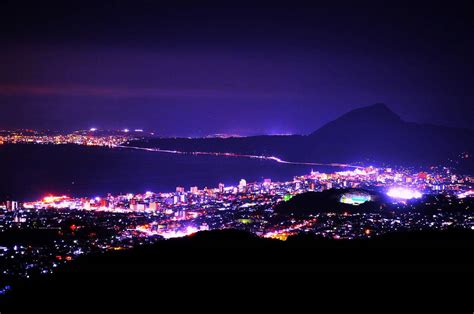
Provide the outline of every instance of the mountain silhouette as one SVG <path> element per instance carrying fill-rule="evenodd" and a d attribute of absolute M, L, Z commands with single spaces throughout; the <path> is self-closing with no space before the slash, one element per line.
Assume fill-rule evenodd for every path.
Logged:
<path fill-rule="evenodd" d="M 419 124 L 405 121 L 383 104 L 377 104 L 372 106 L 356 109 L 327 124 L 309 136 L 309 142 L 313 144 L 307 155 L 313 157 L 320 156 L 339 161 L 371 161 L 413 165 L 418 164 L 445 163 L 463 152 L 474 151 L 474 131 L 470 130 L 423 124 Z"/>
<path fill-rule="evenodd" d="M 353 110 L 343 115 L 337 119 L 325 125 L 311 134 L 310 135 L 311 137 L 315 137 L 323 135 L 329 135 L 339 133 L 340 130 L 347 130 L 352 129 L 355 131 L 373 131 L 383 129 L 389 127 L 400 127 L 404 123 L 400 117 L 391 110 L 384 104 L 380 103 L 374 105 Z"/>
<path fill-rule="evenodd" d="M 424 165 L 447 164 L 449 160 L 454 161 L 463 153 L 471 156 L 474 151 L 474 130 L 415 123 L 405 121 L 384 104 L 380 103 L 373 105 L 352 110 L 308 135 L 280 136 L 257 136 L 225 139 L 217 138 L 203 138 L 199 139 L 179 138 L 171 138 L 149 139 L 130 143 L 131 146 L 152 147 L 185 151 L 218 152 L 227 152 L 275 156 L 292 161 L 299 161 L 351 163 L 358 162 L 366 164 L 413 165 Z M 474 171 L 474 162 L 472 157 L 463 161 L 462 168 L 470 172 Z"/>

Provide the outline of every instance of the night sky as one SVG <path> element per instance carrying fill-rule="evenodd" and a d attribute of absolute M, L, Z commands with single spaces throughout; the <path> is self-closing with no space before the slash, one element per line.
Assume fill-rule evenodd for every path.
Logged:
<path fill-rule="evenodd" d="M 383 101 L 403 118 L 410 121 L 471 128 L 474 115 L 474 5 L 474 1 L 311 1 L 271 1 L 68 1 L 58 2 L 3 1 L 0 5 L 0 128 L 31 128 L 69 130 L 91 128 L 142 128 L 155 131 L 162 135 L 200 136 L 215 133 L 265 134 L 310 133 L 325 123 L 354 108 Z"/>

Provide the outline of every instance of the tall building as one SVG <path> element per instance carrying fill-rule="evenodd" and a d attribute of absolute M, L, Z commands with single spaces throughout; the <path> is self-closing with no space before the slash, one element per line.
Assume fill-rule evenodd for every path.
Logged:
<path fill-rule="evenodd" d="M 185 219 L 186 217 L 186 213 L 185 211 L 180 209 L 181 210 L 179 210 L 175 213 L 175 217 L 179 219 Z"/>
<path fill-rule="evenodd" d="M 150 202 L 149 205 L 149 210 L 152 211 L 157 211 L 158 209 L 158 203 L 156 202 Z"/>
<path fill-rule="evenodd" d="M 184 193 L 185 192 L 185 188 L 183 187 L 176 187 L 176 192 L 179 193 Z"/>
<path fill-rule="evenodd" d="M 241 179 L 239 183 L 239 192 L 244 192 L 246 189 L 247 183 L 245 179 Z"/>
<path fill-rule="evenodd" d="M 198 194 L 199 190 L 197 186 L 192 187 L 190 189 L 190 193 L 194 194 Z"/>
<path fill-rule="evenodd" d="M 137 201 L 135 199 L 131 199 L 129 208 L 132 210 L 136 211 L 137 209 Z"/>
<path fill-rule="evenodd" d="M 223 183 L 219 183 L 218 188 L 219 186 L 219 191 L 220 193 L 224 193 L 225 185 Z"/>
<path fill-rule="evenodd" d="M 6 209 L 9 211 L 14 211 L 18 209 L 18 202 L 14 201 L 7 201 L 6 204 Z"/>

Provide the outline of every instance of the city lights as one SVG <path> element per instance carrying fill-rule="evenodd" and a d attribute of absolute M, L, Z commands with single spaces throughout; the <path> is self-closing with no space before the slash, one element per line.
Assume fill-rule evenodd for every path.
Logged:
<path fill-rule="evenodd" d="M 43 198 L 43 202 L 46 203 L 56 203 L 64 201 L 70 199 L 66 196 L 47 196 Z"/>
<path fill-rule="evenodd" d="M 118 147 L 131 140 L 140 138 L 147 135 L 141 132 L 140 136 L 136 136 L 138 132 L 130 133 L 128 130 L 120 132 L 116 131 L 112 131 L 106 132 L 100 131 L 96 128 L 90 128 L 89 130 L 83 131 L 78 131 L 67 134 L 47 134 L 35 131 L 9 131 L 2 135 L 0 135 L 0 143 L 5 144 L 46 144 L 61 145 L 70 144 L 90 146 Z"/>
<path fill-rule="evenodd" d="M 457 175 L 454 184 L 452 172 L 434 169 L 430 172 L 413 172 L 406 169 L 371 168 L 329 173 L 313 171 L 309 174 L 294 177 L 290 180 L 280 182 L 267 179 L 258 182 L 242 179 L 233 185 L 218 184 L 213 188 L 185 187 L 179 186 L 171 192 L 161 192 L 147 191 L 141 194 L 132 193 L 116 195 L 111 194 L 88 197 L 76 197 L 48 195 L 36 201 L 22 203 L 10 201 L 0 208 L 9 215 L 0 216 L 0 227 L 6 230 L 20 228 L 44 228 L 58 231 L 58 239 L 52 246 L 38 247 L 33 250 L 21 245 L 5 247 L 0 252 L 0 259 L 4 256 L 8 262 L 1 270 L 18 278 L 29 278 L 33 269 L 45 274 L 51 273 L 60 265 L 74 260 L 79 256 L 93 252 L 119 251 L 130 249 L 141 243 L 149 243 L 192 235 L 200 231 L 227 229 L 243 229 L 265 238 L 283 240 L 303 232 L 337 240 L 346 239 L 370 238 L 403 230 L 443 230 L 449 228 L 462 228 L 472 230 L 471 214 L 465 211 L 472 205 L 465 200 L 474 194 L 471 185 L 473 177 Z M 341 213 L 334 211 L 333 205 L 323 208 L 303 217 L 276 215 L 275 206 L 280 203 L 291 202 L 296 195 L 308 192 L 324 192 L 330 190 L 343 207 Z M 451 209 L 440 214 L 425 214 L 417 209 L 426 205 L 422 199 L 421 189 L 427 194 L 440 196 L 435 207 Z M 379 207 L 374 212 L 369 208 L 352 206 L 379 201 L 383 192 L 398 201 Z M 112 231 L 113 237 L 103 236 L 91 231 L 86 239 L 74 238 L 74 234 L 96 227 Z M 19 255 L 29 260 L 24 268 L 18 266 L 14 261 Z M 64 226 L 65 217 L 73 220 Z M 452 210 L 453 206 L 458 206 L 462 211 Z M 403 200 L 418 200 L 409 204 Z"/>
<path fill-rule="evenodd" d="M 417 199 L 422 197 L 422 193 L 418 191 L 406 188 L 400 187 L 394 187 L 396 188 L 391 188 L 387 193 L 388 196 L 395 199 L 409 200 L 410 199 Z"/>
<path fill-rule="evenodd" d="M 1 139 L 7 143 L 94 145 L 156 153 L 161 153 L 244 158 L 272 161 L 277 163 L 310 166 L 330 166 L 343 167 L 342 171 L 328 173 L 315 171 L 279 182 L 268 178 L 257 182 L 241 177 L 233 185 L 218 183 L 213 188 L 180 185 L 170 191 L 151 191 L 115 195 L 111 193 L 99 195 L 92 192 L 90 196 L 47 195 L 39 200 L 26 202 L 6 201 L 0 208 L 5 214 L 0 216 L 0 230 L 28 230 L 40 228 L 57 232 L 57 240 L 50 245 L 32 248 L 20 245 L 9 246 L 0 251 L 0 260 L 4 257 L 8 263 L 1 270 L 16 278 L 30 278 L 33 269 L 42 274 L 50 274 L 62 264 L 75 260 L 79 256 L 93 252 L 122 251 L 147 243 L 189 236 L 201 231 L 228 229 L 241 229 L 265 238 L 277 239 L 283 241 L 300 233 L 311 233 L 326 238 L 337 240 L 367 239 L 389 233 L 410 230 L 444 230 L 450 228 L 472 229 L 472 215 L 467 212 L 471 205 L 474 178 L 467 175 L 454 174 L 451 170 L 442 167 L 416 171 L 409 168 L 380 168 L 334 163 L 329 164 L 287 161 L 275 156 L 253 155 L 211 152 L 167 150 L 129 146 L 124 143 L 136 138 L 132 135 L 140 130 L 125 134 L 123 130 L 114 135 L 103 135 L 100 130 L 60 135 L 23 134 L 9 133 Z M 296 196 L 308 192 L 330 192 L 332 205 L 312 211 L 306 216 L 289 215 L 280 213 L 276 209 L 279 204 L 291 204 Z M 440 214 L 425 214 L 419 210 L 424 206 L 449 207 L 451 211 L 444 211 Z M 108 237 L 91 230 L 83 240 L 74 236 L 95 228 L 107 230 Z M 422 198 L 423 194 L 437 196 L 435 205 Z M 20 256 L 29 260 L 20 267 L 13 261 Z M 383 193 L 395 200 L 387 203 Z M 455 205 L 463 211 L 451 210 Z"/>
<path fill-rule="evenodd" d="M 474 197 L 474 190 L 468 190 L 470 191 L 466 191 L 462 193 L 458 194 L 458 198 L 462 198 L 461 199 L 468 197 Z"/>

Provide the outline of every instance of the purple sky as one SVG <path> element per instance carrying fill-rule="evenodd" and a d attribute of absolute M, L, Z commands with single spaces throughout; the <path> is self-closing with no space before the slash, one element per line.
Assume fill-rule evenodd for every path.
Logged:
<path fill-rule="evenodd" d="M 383 101 L 406 120 L 472 128 L 474 112 L 473 69 L 474 42 L 473 1 L 439 2 L 403 2 L 335 1 L 323 7 L 301 1 L 273 2 L 186 2 L 162 4 L 158 1 L 73 1 L 66 3 L 41 1 L 33 7 L 20 1 L 3 1 L 0 5 L 0 109 L 0 128 L 30 127 L 68 130 L 93 127 L 110 128 L 144 128 L 165 135 L 204 135 L 212 133 L 235 132 L 244 134 L 309 133 L 350 109 Z"/>

